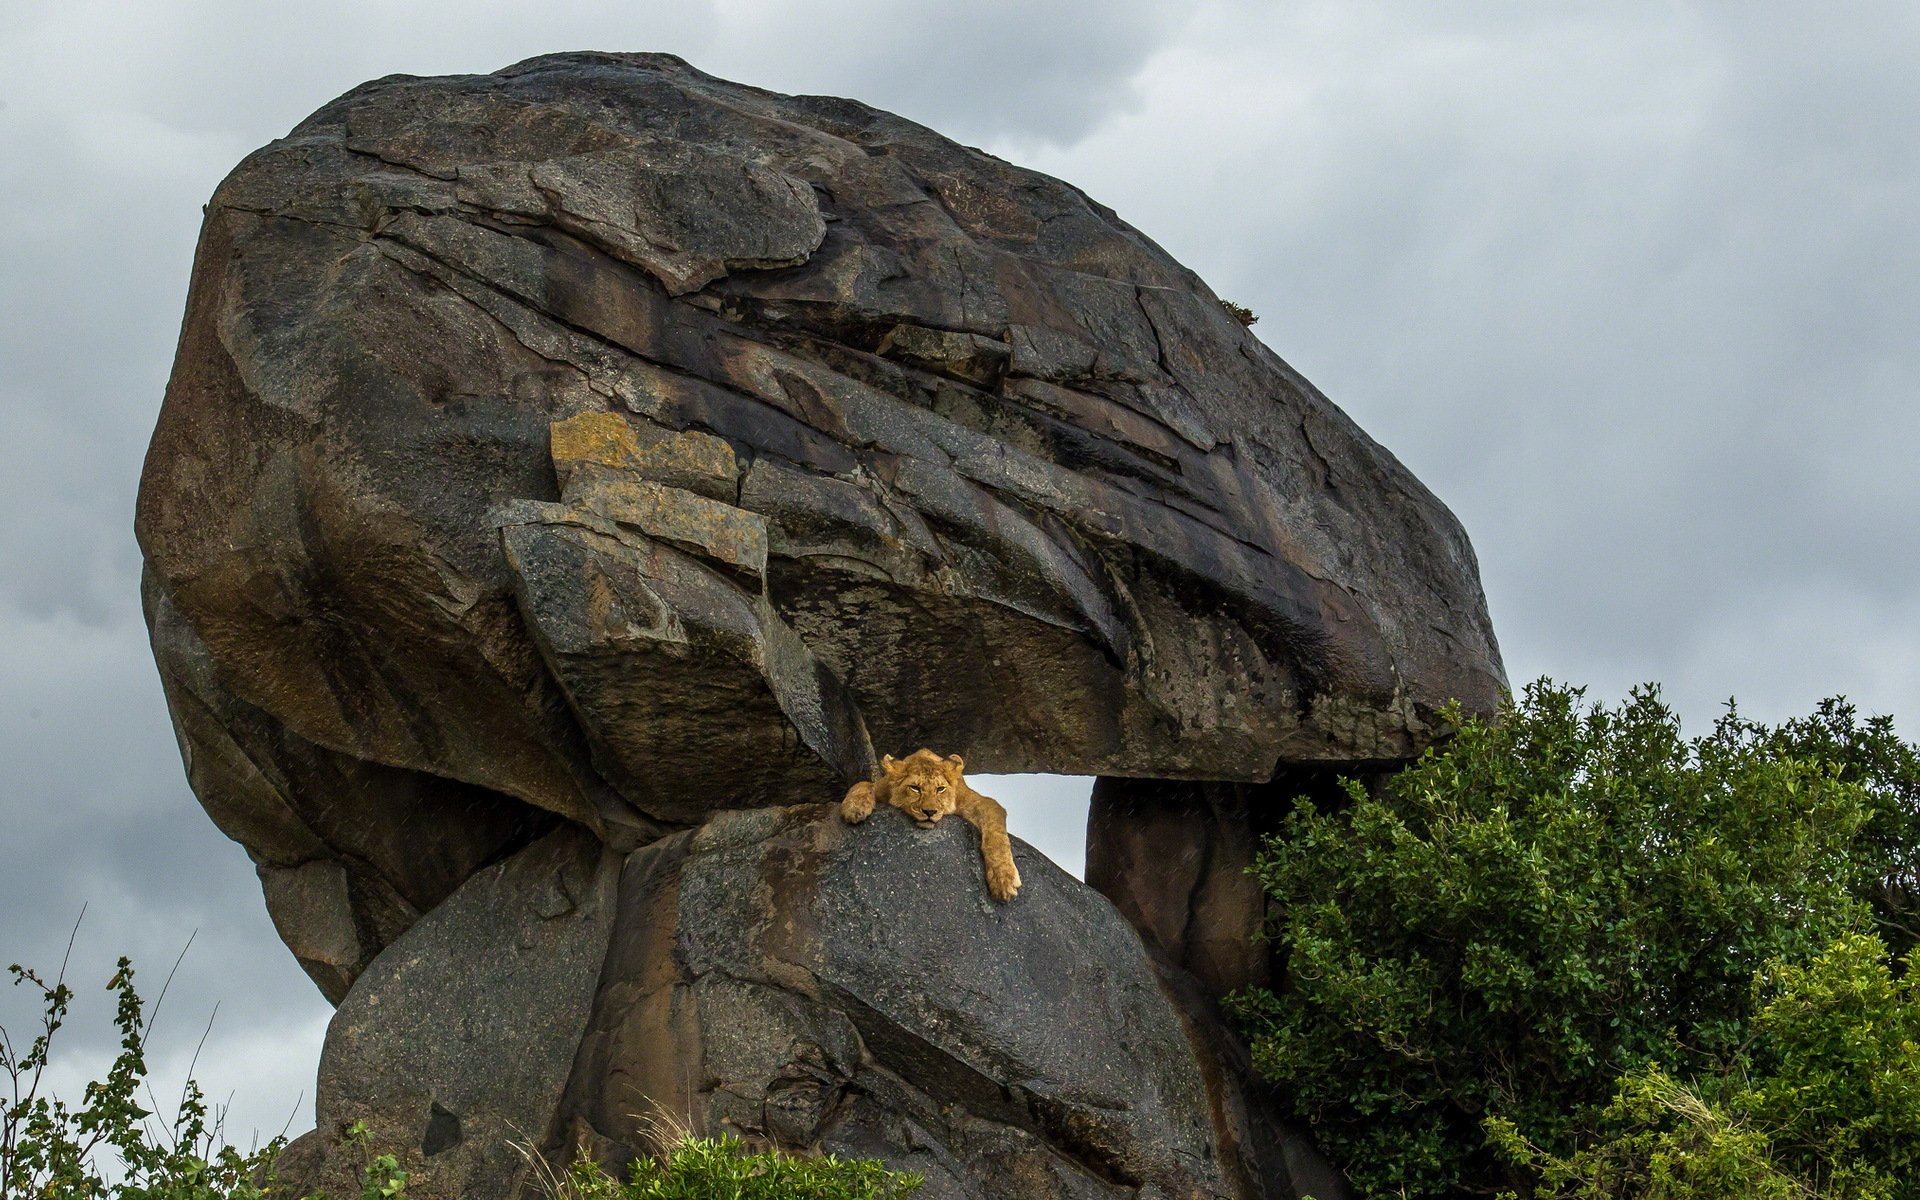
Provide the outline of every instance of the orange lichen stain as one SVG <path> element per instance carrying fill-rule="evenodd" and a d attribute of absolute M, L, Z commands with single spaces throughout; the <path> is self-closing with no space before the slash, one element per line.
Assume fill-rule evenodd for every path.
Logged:
<path fill-rule="evenodd" d="M 686 431 L 667 435 L 640 450 L 636 464 L 641 474 L 657 481 L 694 490 L 715 498 L 732 498 L 738 475 L 738 464 L 731 445 L 725 439 L 695 431 Z"/>
<path fill-rule="evenodd" d="M 569 493 L 570 502 L 613 522 L 633 528 L 644 534 L 681 545 L 707 557 L 757 574 L 764 574 L 767 554 L 766 519 L 758 514 L 697 495 L 692 492 L 589 468 L 581 473 Z"/>
<path fill-rule="evenodd" d="M 624 417 L 612 412 L 587 412 L 550 424 L 550 453 L 563 487 L 575 468 L 584 464 L 593 464 L 616 469 L 633 469 L 639 466 L 641 449 L 633 428 Z"/>
<path fill-rule="evenodd" d="M 736 492 L 739 468 L 731 445 L 724 439 L 696 431 L 677 432 L 645 422 L 637 426 L 619 413 L 590 411 L 550 424 L 550 453 L 564 493 L 576 472 L 589 467 L 633 476 L 671 487 L 690 489 L 714 499 L 732 499 Z"/>

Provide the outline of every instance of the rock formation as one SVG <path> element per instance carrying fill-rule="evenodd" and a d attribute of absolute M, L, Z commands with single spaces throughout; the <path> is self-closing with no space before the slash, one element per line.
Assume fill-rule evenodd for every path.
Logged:
<path fill-rule="evenodd" d="M 872 1154 L 929 1171 L 929 1196 L 1291 1195 L 1310 1164 L 1237 1073 L 1206 996 L 1263 970 L 1244 947 L 1261 907 L 1232 871 L 1292 779 L 1394 763 L 1432 740 L 1446 700 L 1487 709 L 1504 683 L 1470 547 L 1453 517 L 1398 462 L 1250 334 L 1192 272 L 1077 190 L 852 101 L 777 95 L 711 78 L 668 56 L 566 54 L 475 77 L 382 79 L 353 90 L 238 166 L 208 206 L 177 359 L 143 477 L 138 520 L 153 641 L 193 787 L 214 820 L 252 854 L 281 935 L 338 1010 L 322 1067 L 321 1122 L 366 1118 L 380 1139 L 426 1160 L 421 1195 L 509 1195 L 508 1129 L 559 1153 L 634 1154 L 639 1106 L 794 1148 Z M 887 751 L 964 752 L 972 769 L 1101 775 L 1088 872 L 1117 903 L 1026 860 L 1030 888 L 1003 913 L 981 898 L 956 826 L 926 837 L 891 819 L 848 832 L 819 810 Z M 295 1155 L 317 1178 L 336 1168 L 320 1140 Z"/>

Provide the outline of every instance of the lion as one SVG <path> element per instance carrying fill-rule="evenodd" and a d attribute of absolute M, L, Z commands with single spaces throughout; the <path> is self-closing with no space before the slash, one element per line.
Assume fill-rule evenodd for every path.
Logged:
<path fill-rule="evenodd" d="M 1005 808 L 997 801 L 972 789 L 963 778 L 964 761 L 960 755 L 940 756 L 924 748 L 900 760 L 888 754 L 882 757 L 880 779 L 855 783 L 840 804 L 843 820 L 854 825 L 867 819 L 878 804 L 885 803 L 903 810 L 923 828 L 932 828 L 946 816 L 956 814 L 979 830 L 988 890 L 998 902 L 1010 901 L 1022 886 L 1007 830 Z"/>

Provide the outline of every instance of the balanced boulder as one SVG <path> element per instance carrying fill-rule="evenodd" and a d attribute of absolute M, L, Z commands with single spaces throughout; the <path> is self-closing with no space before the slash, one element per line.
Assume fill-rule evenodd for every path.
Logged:
<path fill-rule="evenodd" d="M 959 1104 L 983 1123 L 931 1137 L 956 1163 L 1000 1145 L 1036 1196 L 1127 1186 L 1284 1195 L 1261 1155 L 1224 1153 L 1221 1108 L 1198 1099 L 1204 1055 L 1176 1038 L 1137 955 L 1202 976 L 1201 994 L 1259 974 L 1238 956 L 1259 906 L 1224 878 L 1259 822 L 1216 820 L 1280 773 L 1400 762 L 1441 734 L 1446 702 L 1489 710 L 1505 684 L 1470 545 L 1454 518 L 1404 467 L 1264 345 L 1191 271 L 1076 189 L 850 100 L 777 95 L 710 77 L 667 55 L 580 54 L 539 57 L 487 76 L 378 79 L 343 96 L 240 164 L 208 205 L 176 361 L 147 462 L 137 515 L 152 639 L 193 786 L 211 816 L 254 857 L 281 936 L 348 1022 L 376 993 L 467 986 L 460 961 L 491 919 L 436 911 L 540 911 L 547 869 L 500 868 L 564 850 L 579 881 L 550 970 L 583 976 L 554 993 L 553 1045 L 594 1011 L 549 1117 L 623 1144 L 599 1117 L 614 1068 L 593 1039 L 639 1020 L 640 978 L 799 1024 L 834 1083 L 793 1084 L 791 1045 L 661 1042 L 689 1063 L 731 1053 L 747 1089 L 685 1101 L 692 1116 L 804 1145 L 870 1144 L 915 1162 L 897 1133 L 926 1105 Z M 1028 932 L 1003 947 L 1001 991 L 1047 976 L 1073 935 L 1099 926 L 1074 994 L 1157 1046 L 1151 1097 L 1095 1078 L 1118 1051 L 1095 1037 L 1044 1051 L 1037 1007 L 985 1008 L 897 1094 L 857 1090 L 899 1066 L 915 1037 L 872 998 L 926 964 L 852 965 L 839 941 L 788 948 L 818 988 L 666 981 L 628 953 L 636 937 L 753 959 L 767 947 L 682 906 L 636 917 L 659 871 L 773 889 L 755 919 L 851 920 L 871 857 L 835 857 L 835 891 L 788 854 L 734 864 L 722 847 L 741 830 L 787 846 L 789 806 L 832 801 L 886 750 L 963 752 L 975 772 L 1044 771 L 1104 777 L 1093 871 L 1148 943 L 1123 947 L 1101 898 L 1064 878 L 993 919 Z M 483 1155 L 457 1186 L 499 1171 L 499 1122 L 547 1119 L 498 1105 L 470 1070 L 455 1101 L 347 1078 L 384 1043 L 350 1022 L 331 1040 L 326 1112 L 383 1113 L 449 1155 Z M 987 1167 L 965 1167 L 952 1186 L 1010 1195 Z M 1139 854 L 1152 821 L 1173 872 Z M 619 927 L 603 964 L 589 950 L 612 912 Z"/>

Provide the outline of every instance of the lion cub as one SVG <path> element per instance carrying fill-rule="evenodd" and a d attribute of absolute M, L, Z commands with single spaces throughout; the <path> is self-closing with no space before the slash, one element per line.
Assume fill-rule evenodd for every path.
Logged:
<path fill-rule="evenodd" d="M 901 760 L 890 755 L 882 756 L 882 777 L 876 782 L 864 781 L 854 784 L 840 804 L 844 821 L 857 824 L 867 819 L 878 803 L 887 803 L 904 811 L 924 828 L 932 828 L 944 817 L 955 813 L 979 830 L 988 889 L 1002 903 L 1015 897 L 1021 885 L 1007 830 L 1005 809 L 998 801 L 974 791 L 963 779 L 964 760 L 958 754 L 941 757 L 923 748 Z"/>

